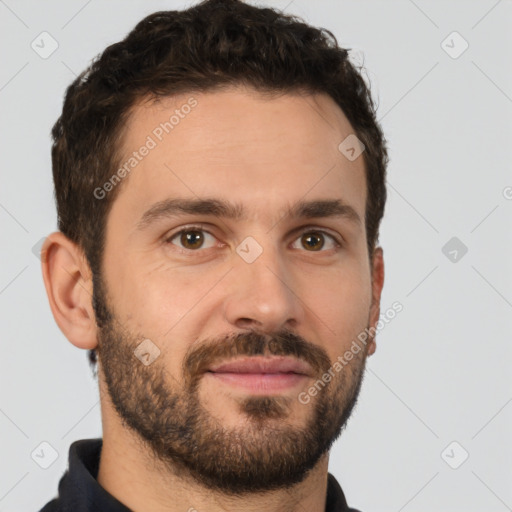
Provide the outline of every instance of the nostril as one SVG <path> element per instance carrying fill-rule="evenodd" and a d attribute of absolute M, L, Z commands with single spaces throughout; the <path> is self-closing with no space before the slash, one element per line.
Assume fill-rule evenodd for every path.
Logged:
<path fill-rule="evenodd" d="M 254 325 L 259 323 L 255 320 L 250 318 L 244 318 L 246 317 L 238 319 L 237 323 L 237 327 L 241 329 L 254 329 Z"/>

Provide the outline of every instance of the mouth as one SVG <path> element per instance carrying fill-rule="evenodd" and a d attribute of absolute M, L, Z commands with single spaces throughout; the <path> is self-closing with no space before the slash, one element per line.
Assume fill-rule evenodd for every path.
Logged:
<path fill-rule="evenodd" d="M 267 394 L 271 392 L 277 392 L 296 387 L 314 374 L 308 363 L 294 358 L 272 356 L 274 357 L 249 357 L 212 366 L 206 373 L 217 380 L 231 386 L 240 387 L 254 394 Z"/>

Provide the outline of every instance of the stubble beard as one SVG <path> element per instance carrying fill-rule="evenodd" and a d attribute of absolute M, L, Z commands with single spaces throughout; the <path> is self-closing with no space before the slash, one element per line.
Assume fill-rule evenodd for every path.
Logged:
<path fill-rule="evenodd" d="M 183 374 L 178 382 L 165 368 L 166 350 L 147 367 L 134 356 L 135 347 L 146 337 L 131 333 L 119 323 L 102 296 L 95 295 L 95 305 L 101 316 L 98 338 L 98 350 L 101 379 L 105 382 L 111 402 L 123 424 L 139 439 L 143 448 L 172 474 L 195 482 L 206 489 L 232 496 L 289 488 L 303 481 L 340 435 L 356 404 L 364 374 L 366 353 L 364 349 L 329 382 L 318 386 L 318 393 L 309 403 L 300 405 L 310 409 L 303 428 L 289 422 L 292 401 L 299 398 L 281 395 L 247 396 L 233 402 L 244 419 L 244 427 L 228 428 L 201 403 L 199 389 L 205 368 L 217 356 L 286 355 L 302 358 L 316 368 L 319 379 L 331 366 L 327 352 L 286 330 L 269 336 L 254 331 L 200 342 L 191 347 L 182 365 Z"/>

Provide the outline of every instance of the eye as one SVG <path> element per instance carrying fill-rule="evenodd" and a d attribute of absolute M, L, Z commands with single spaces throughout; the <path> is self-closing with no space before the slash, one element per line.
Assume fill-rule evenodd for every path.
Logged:
<path fill-rule="evenodd" d="M 325 243 L 326 236 L 331 242 L 331 247 L 327 247 L 326 250 L 339 248 L 341 246 L 334 236 L 327 233 L 327 232 L 320 230 L 310 230 L 303 232 L 297 240 L 300 240 L 303 246 L 307 248 L 308 252 L 317 252 L 321 251 L 324 247 L 326 242 Z"/>
<path fill-rule="evenodd" d="M 164 241 L 174 245 L 183 251 L 189 251 L 196 252 L 200 249 L 206 249 L 214 247 L 215 237 L 212 235 L 201 226 L 188 226 L 173 234 Z M 313 229 L 309 228 L 307 231 L 303 231 L 299 238 L 296 241 L 300 240 L 301 245 L 306 248 L 308 252 L 325 252 L 342 247 L 339 241 L 332 235 L 322 230 Z M 208 245 L 208 237 L 210 240 L 210 245 Z M 325 247 L 327 242 L 328 246 L 330 241 L 330 246 Z"/>
<path fill-rule="evenodd" d="M 205 247 L 205 241 L 209 238 L 215 241 L 215 237 L 200 227 L 198 226 L 191 226 L 181 230 L 167 238 L 165 242 L 174 244 L 173 240 L 177 238 L 181 245 L 177 245 L 181 249 L 194 251 L 201 248 L 205 249 L 210 247 Z"/>

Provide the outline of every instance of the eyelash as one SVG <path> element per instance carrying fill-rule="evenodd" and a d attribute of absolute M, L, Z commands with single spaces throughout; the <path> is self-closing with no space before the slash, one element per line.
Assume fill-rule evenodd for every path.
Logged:
<path fill-rule="evenodd" d="M 310 233 L 321 233 L 330 238 L 336 246 L 335 248 L 329 250 L 309 251 L 310 252 L 328 252 L 333 250 L 338 251 L 342 246 L 341 242 L 337 240 L 335 236 L 322 229 L 309 226 L 298 233 L 296 240 L 305 234 Z M 194 231 L 199 231 L 207 233 L 216 239 L 216 237 L 201 225 L 191 225 L 185 227 L 166 238 L 164 243 L 171 244 L 173 239 L 185 232 Z M 183 254 L 199 253 L 206 250 L 201 248 L 195 250 L 183 248 L 176 245 L 176 249 Z"/>

